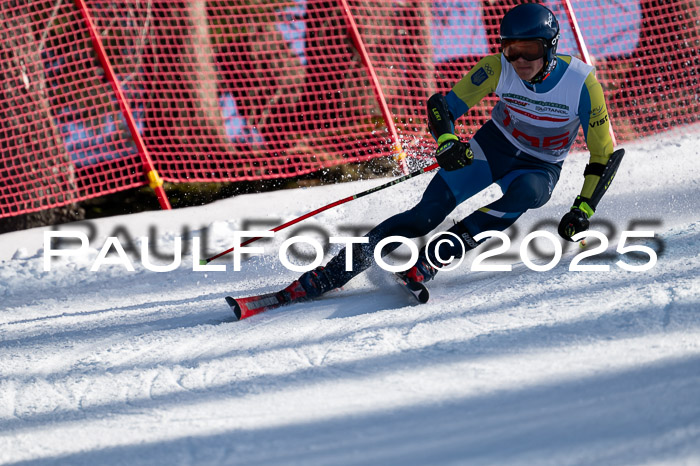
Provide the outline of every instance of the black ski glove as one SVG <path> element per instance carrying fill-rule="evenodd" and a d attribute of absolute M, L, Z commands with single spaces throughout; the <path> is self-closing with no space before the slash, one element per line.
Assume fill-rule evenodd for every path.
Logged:
<path fill-rule="evenodd" d="M 447 134 L 440 137 L 439 141 L 439 145 L 436 152 L 435 157 L 440 167 L 448 171 L 457 170 L 469 165 L 473 162 L 474 155 L 468 143 L 461 142 L 457 136 L 451 134 Z M 441 142 L 442 138 L 447 139 Z"/>
<path fill-rule="evenodd" d="M 563 216 L 558 227 L 558 232 L 561 237 L 569 241 L 574 241 L 570 239 L 578 233 L 588 230 L 590 223 L 588 219 L 593 215 L 594 211 L 588 204 L 588 199 L 578 196 L 570 211 Z"/>

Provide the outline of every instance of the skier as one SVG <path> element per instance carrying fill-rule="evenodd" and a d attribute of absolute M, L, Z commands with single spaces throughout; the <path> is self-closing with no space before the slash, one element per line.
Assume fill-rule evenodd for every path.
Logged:
<path fill-rule="evenodd" d="M 520 4 L 503 15 L 500 28 L 502 53 L 484 56 L 446 96 L 435 94 L 427 102 L 429 128 L 437 143 L 435 158 L 441 168 L 430 182 L 417 205 L 380 223 L 367 234 L 369 242 L 352 246 L 352 271 L 346 271 L 347 248 L 331 259 L 327 265 L 307 272 L 281 292 L 285 300 L 312 299 L 341 286 L 372 265 L 374 248 L 381 239 L 395 235 L 411 238 L 422 237 L 437 227 L 455 207 L 493 183 L 498 183 L 503 193 L 502 197 L 470 214 L 447 230 L 461 239 L 462 244 L 456 244 L 454 237 L 443 232 L 432 244 L 441 244 L 438 251 L 423 248 L 415 265 L 401 275 L 407 280 L 423 283 L 433 278 L 442 265 L 437 258 L 460 257 L 463 251 L 478 247 L 474 235 L 487 230 L 505 230 L 529 209 L 541 207 L 548 201 L 559 178 L 563 163 L 582 125 L 590 155 L 581 191 L 559 224 L 558 233 L 569 241 L 577 233 L 587 230 L 597 202 L 590 200 L 613 151 L 607 110 L 601 86 L 596 79 L 593 68 L 574 57 L 555 54 L 560 36 L 558 22 L 553 13 L 541 4 Z M 500 99 L 492 110 L 492 116 L 467 143 L 454 134 L 454 122 L 493 91 Z M 400 244 L 390 243 L 381 252 L 387 255 Z"/>

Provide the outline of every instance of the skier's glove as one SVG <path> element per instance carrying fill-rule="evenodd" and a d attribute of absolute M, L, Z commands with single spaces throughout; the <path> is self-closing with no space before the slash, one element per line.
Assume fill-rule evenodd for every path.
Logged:
<path fill-rule="evenodd" d="M 461 142 L 458 137 L 452 134 L 443 134 L 438 140 L 438 146 L 435 157 L 439 166 L 447 171 L 451 171 L 459 169 L 469 165 L 473 162 L 474 155 L 468 143 Z"/>
<path fill-rule="evenodd" d="M 581 232 L 588 230 L 590 223 L 588 219 L 594 214 L 594 210 L 588 204 L 589 199 L 578 196 L 570 211 L 563 216 L 558 227 L 558 232 L 561 237 L 569 241 L 573 241 L 572 237 Z"/>

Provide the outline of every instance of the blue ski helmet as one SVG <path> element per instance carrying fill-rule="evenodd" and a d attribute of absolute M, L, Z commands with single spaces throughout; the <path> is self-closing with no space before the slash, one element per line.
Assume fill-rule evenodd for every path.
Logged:
<path fill-rule="evenodd" d="M 543 70 L 530 81 L 534 83 L 541 82 L 556 66 L 556 50 L 560 35 L 559 23 L 553 13 L 545 6 L 535 3 L 528 3 L 515 6 L 505 14 L 501 22 L 500 31 L 501 41 L 511 39 L 539 39 L 543 41 L 545 53 Z"/>

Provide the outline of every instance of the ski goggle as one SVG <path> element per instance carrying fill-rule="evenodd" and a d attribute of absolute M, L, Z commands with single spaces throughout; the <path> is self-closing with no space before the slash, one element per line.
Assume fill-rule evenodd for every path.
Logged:
<path fill-rule="evenodd" d="M 510 62 L 523 58 L 528 61 L 534 61 L 544 57 L 545 53 L 544 42 L 540 39 L 529 40 L 513 39 L 507 39 L 501 41 L 502 50 L 505 58 Z"/>

